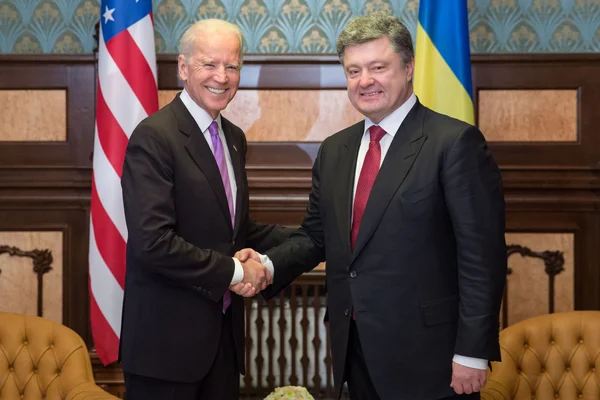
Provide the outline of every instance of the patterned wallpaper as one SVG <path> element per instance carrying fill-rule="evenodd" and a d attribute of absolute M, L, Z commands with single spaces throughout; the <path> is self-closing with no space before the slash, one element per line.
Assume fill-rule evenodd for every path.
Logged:
<path fill-rule="evenodd" d="M 389 10 L 402 19 L 415 36 L 419 0 L 153 0 L 155 21 L 156 46 L 159 53 L 176 53 L 178 39 L 189 24 L 197 19 L 213 17 L 235 21 L 243 30 L 246 40 L 246 52 L 251 53 L 288 54 L 301 53 L 333 54 L 336 37 L 351 17 L 381 9 Z M 468 0 L 471 49 L 472 53 L 549 53 L 600 52 L 600 0 Z M 100 16 L 100 0 L 0 0 L 0 53 L 91 53 L 95 45 L 94 25 Z"/>

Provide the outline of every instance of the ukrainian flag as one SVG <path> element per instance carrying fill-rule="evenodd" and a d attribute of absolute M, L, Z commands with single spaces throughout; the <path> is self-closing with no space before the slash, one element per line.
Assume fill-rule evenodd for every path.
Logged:
<path fill-rule="evenodd" d="M 468 21 L 467 0 L 420 0 L 420 5 L 418 18 L 415 65 L 414 89 L 421 103 L 438 112 L 474 124 L 474 111 L 473 106 Z"/>

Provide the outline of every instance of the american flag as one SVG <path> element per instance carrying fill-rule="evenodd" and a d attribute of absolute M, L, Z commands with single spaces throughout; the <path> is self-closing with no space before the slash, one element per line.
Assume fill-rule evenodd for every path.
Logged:
<path fill-rule="evenodd" d="M 127 234 L 120 181 L 126 148 L 130 135 L 141 120 L 158 110 L 157 75 L 151 0 L 101 0 L 98 54 L 98 74 L 91 205 L 89 261 L 90 312 L 94 345 L 100 359 L 105 366 L 117 360 L 121 320 L 125 272 L 125 259 Z"/>

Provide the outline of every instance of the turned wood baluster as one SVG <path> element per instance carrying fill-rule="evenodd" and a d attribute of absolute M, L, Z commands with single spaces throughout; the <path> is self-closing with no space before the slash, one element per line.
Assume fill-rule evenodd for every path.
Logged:
<path fill-rule="evenodd" d="M 246 395 L 250 394 L 252 386 L 251 359 L 251 352 L 253 340 L 251 333 L 251 326 L 253 318 L 252 311 L 252 306 L 254 299 L 250 298 L 245 299 L 245 328 L 246 332 L 245 339 L 245 351 L 246 355 L 245 359 L 246 373 L 244 377 L 244 391 Z"/>
<path fill-rule="evenodd" d="M 268 337 L 266 341 L 267 345 L 268 369 L 267 381 L 268 389 L 271 389 L 275 387 L 274 357 L 274 349 L 275 341 L 273 333 L 274 317 L 274 312 L 275 304 L 273 299 L 267 303 L 268 307 Z M 281 300 L 283 294 L 280 294 L 279 299 Z"/>
<path fill-rule="evenodd" d="M 308 330 L 309 322 L 307 313 L 308 305 L 308 285 L 302 285 L 302 319 L 301 323 L 302 331 L 302 355 L 301 362 L 303 370 L 302 372 L 303 378 L 302 385 L 306 387 L 308 384 L 308 366 L 309 362 L 308 353 Z"/>
<path fill-rule="evenodd" d="M 262 332 L 264 321 L 262 316 L 263 308 L 263 303 L 262 299 L 257 299 L 257 316 L 256 321 L 257 343 L 257 354 L 255 360 L 256 367 L 257 373 L 256 389 L 260 390 L 263 386 L 262 372 L 263 368 L 264 361 L 262 347 L 263 340 L 262 337 Z"/>
<path fill-rule="evenodd" d="M 280 298 L 279 315 L 278 326 L 279 324 L 279 342 L 280 348 L 278 361 L 279 367 L 279 385 L 282 386 L 286 385 L 285 372 L 286 374 L 286 365 L 287 361 L 285 355 L 286 342 L 285 339 L 285 331 L 287 322 L 285 316 L 285 312 L 286 296 L 282 293 Z M 287 289 L 286 292 L 290 292 Z"/>
<path fill-rule="evenodd" d="M 331 350 L 330 334 L 330 330 L 329 323 L 325 323 L 326 331 L 326 355 L 324 359 L 325 364 L 326 368 L 326 388 L 325 397 L 329 397 L 333 396 L 332 368 Z"/>
<path fill-rule="evenodd" d="M 314 333 L 315 335 L 313 340 L 314 352 L 314 362 L 315 370 L 313 380 L 315 387 L 315 392 L 320 392 L 321 388 L 321 380 L 319 368 L 320 367 L 319 352 L 321 344 L 321 341 L 319 329 L 321 321 L 320 320 L 320 306 L 321 301 L 319 291 L 320 285 L 312 285 L 313 291 L 313 303 L 312 301 L 314 316 Z"/>
<path fill-rule="evenodd" d="M 290 339 L 291 363 L 291 367 L 290 384 L 294 386 L 298 386 L 298 378 L 296 374 L 296 353 L 298 345 L 298 341 L 296 338 L 296 323 L 297 317 L 296 313 L 297 311 L 296 286 L 292 286 L 291 295 L 290 305 L 291 313 L 291 335 Z"/>

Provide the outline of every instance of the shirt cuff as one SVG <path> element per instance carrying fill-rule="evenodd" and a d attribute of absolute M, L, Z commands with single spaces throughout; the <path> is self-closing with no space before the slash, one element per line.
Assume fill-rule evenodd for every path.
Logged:
<path fill-rule="evenodd" d="M 487 370 L 488 365 L 488 360 L 484 359 L 468 357 L 454 354 L 453 361 L 461 365 L 471 368 L 482 370 Z"/>
<path fill-rule="evenodd" d="M 243 281 L 244 277 L 244 271 L 241 263 L 238 259 L 234 258 L 233 257 L 234 265 L 235 267 L 233 276 L 230 285 L 234 285 Z"/>
<path fill-rule="evenodd" d="M 274 267 L 273 263 L 268 256 L 258 253 L 259 255 L 261 263 L 268 269 L 271 274 L 271 275 L 274 280 Z"/>

